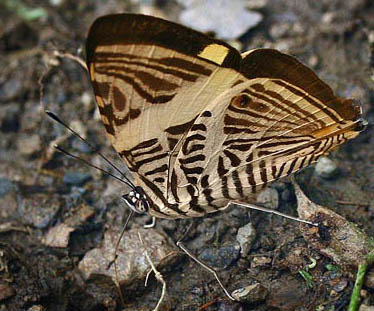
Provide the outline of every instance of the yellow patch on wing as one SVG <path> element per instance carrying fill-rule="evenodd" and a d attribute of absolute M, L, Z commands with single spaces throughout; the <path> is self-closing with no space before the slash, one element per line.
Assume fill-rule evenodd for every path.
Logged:
<path fill-rule="evenodd" d="M 225 46 L 214 43 L 205 47 L 198 55 L 200 57 L 211 61 L 219 65 L 221 65 L 224 61 L 229 52 L 229 49 Z"/>

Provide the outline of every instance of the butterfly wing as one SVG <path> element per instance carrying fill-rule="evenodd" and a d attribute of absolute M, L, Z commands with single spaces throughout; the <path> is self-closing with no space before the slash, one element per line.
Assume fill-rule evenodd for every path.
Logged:
<path fill-rule="evenodd" d="M 353 101 L 336 97 L 330 88 L 309 69 L 292 57 L 273 50 L 256 50 L 244 56 L 242 69 L 245 79 L 215 99 L 196 120 L 188 134 L 178 155 L 172 174 L 177 182 L 171 185 L 175 194 L 183 193 L 177 198 L 182 202 L 189 202 L 191 216 L 218 210 L 231 200 L 253 199 L 256 192 L 272 181 L 305 167 L 347 140 L 356 136 L 363 127 L 360 109 L 354 105 Z M 182 189 L 189 189 L 188 193 Z"/>
<path fill-rule="evenodd" d="M 173 166 L 176 157 L 169 157 L 172 153 L 177 154 L 184 136 L 188 131 L 205 106 L 209 104 L 219 94 L 224 92 L 232 83 L 238 75 L 237 68 L 241 61 L 241 56 L 236 50 L 226 44 L 179 25 L 149 16 L 125 14 L 102 17 L 96 20 L 90 30 L 87 41 L 87 63 L 96 99 L 105 128 L 113 146 L 134 173 L 137 184 L 142 186 L 150 196 L 152 201 L 166 204 L 167 175 L 169 166 Z"/>
<path fill-rule="evenodd" d="M 229 45 L 182 26 L 149 16 L 125 14 L 101 17 L 92 25 L 87 41 L 87 62 L 99 110 L 108 135 L 114 147 L 134 174 L 136 184 L 142 186 L 151 202 L 153 215 L 164 217 L 185 217 L 198 216 L 224 206 L 228 200 L 249 198 L 259 189 L 269 182 L 302 168 L 324 153 L 350 138 L 356 136 L 360 126 L 360 114 L 351 101 L 337 98 L 329 87 L 324 83 L 309 69 L 293 58 L 273 50 L 255 50 L 241 55 Z"/>

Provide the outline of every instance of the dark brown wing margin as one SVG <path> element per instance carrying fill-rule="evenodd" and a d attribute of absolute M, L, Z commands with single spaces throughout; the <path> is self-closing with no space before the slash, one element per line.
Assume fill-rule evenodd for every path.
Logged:
<path fill-rule="evenodd" d="M 220 66 L 239 70 L 242 59 L 238 51 L 229 45 L 222 41 L 213 39 L 201 33 L 175 23 L 154 17 L 145 15 L 133 14 L 120 14 L 116 15 L 109 15 L 98 18 L 94 23 L 90 29 L 86 44 L 87 60 L 88 66 L 93 60 L 96 46 L 126 43 L 127 44 L 153 44 L 174 50 L 195 57 L 209 45 L 214 44 L 225 46 L 229 51 L 224 60 Z M 209 61 L 205 57 L 204 61 Z"/>
<path fill-rule="evenodd" d="M 360 116 L 360 110 L 354 105 L 353 100 L 340 98 L 335 96 L 331 88 L 319 78 L 314 72 L 292 56 L 284 54 L 274 49 L 257 49 L 245 56 L 242 62 L 241 71 L 243 75 L 250 79 L 257 78 L 265 78 L 280 79 L 300 88 L 321 101 L 327 106 L 335 110 L 343 118 L 347 120 L 357 120 Z"/>

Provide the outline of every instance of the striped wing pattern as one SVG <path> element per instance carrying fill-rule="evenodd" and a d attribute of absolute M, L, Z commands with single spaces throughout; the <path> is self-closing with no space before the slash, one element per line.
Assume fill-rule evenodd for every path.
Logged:
<path fill-rule="evenodd" d="M 356 136 L 357 122 L 344 120 L 339 114 L 324 105 L 315 98 L 281 80 L 262 78 L 256 78 L 237 85 L 217 98 L 195 122 L 188 134 L 177 158 L 179 163 L 173 167 L 173 175 L 178 177 L 174 189 L 186 184 L 195 186 L 190 186 L 191 197 L 182 198 L 189 207 L 188 212 L 192 215 L 206 211 L 213 212 L 226 206 L 231 200 L 253 200 L 255 194 L 270 182 L 290 174 L 314 162 L 322 155 L 327 153 L 333 148 Z"/>
<path fill-rule="evenodd" d="M 360 112 L 350 100 L 341 99 L 309 69 L 293 58 L 273 50 L 255 50 L 241 55 L 234 49 L 226 44 L 184 27 L 159 19 L 141 15 L 123 14 L 103 17 L 97 20 L 92 27 L 87 42 L 87 62 L 98 106 L 108 135 L 114 147 L 134 174 L 136 184 L 144 189 L 151 204 L 150 214 L 166 218 L 179 218 L 200 216 L 221 209 L 232 200 L 252 200 L 256 192 L 272 181 L 296 171 L 317 160 L 319 156 L 358 134 L 362 127 Z"/>

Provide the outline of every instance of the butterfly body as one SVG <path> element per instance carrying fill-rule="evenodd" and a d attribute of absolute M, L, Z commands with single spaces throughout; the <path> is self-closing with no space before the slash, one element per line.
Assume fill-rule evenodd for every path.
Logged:
<path fill-rule="evenodd" d="M 292 57 L 270 49 L 260 49 L 241 54 L 227 44 L 182 26 L 149 16 L 128 14 L 100 17 L 91 28 L 87 42 L 87 62 L 96 98 L 105 128 L 113 146 L 133 173 L 135 178 L 134 183 L 144 191 L 152 215 L 165 218 L 180 218 L 197 217 L 223 209 L 232 201 L 253 201 L 257 192 L 271 182 L 305 167 L 347 140 L 358 135 L 365 125 L 360 111 L 351 100 L 336 97 L 330 88 L 309 69 Z"/>

